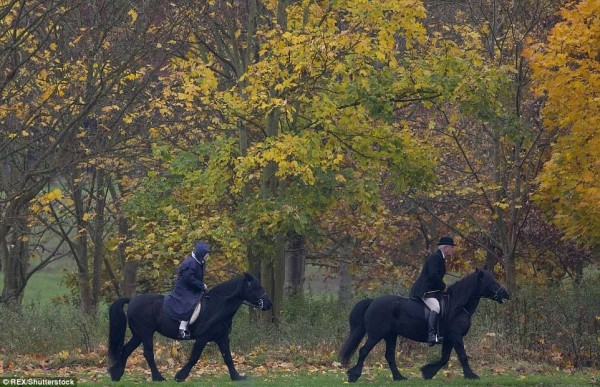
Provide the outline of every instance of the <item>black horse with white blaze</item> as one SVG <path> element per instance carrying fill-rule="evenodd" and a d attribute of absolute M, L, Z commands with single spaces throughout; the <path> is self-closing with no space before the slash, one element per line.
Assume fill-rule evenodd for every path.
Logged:
<path fill-rule="evenodd" d="M 154 358 L 153 343 L 153 334 L 157 332 L 169 338 L 178 339 L 179 329 L 179 321 L 169 318 L 163 311 L 164 296 L 160 294 L 145 294 L 131 298 L 120 298 L 111 305 L 109 313 L 110 324 L 109 329 L 109 373 L 113 381 L 121 380 L 128 358 L 139 345 L 143 343 L 143 352 L 151 371 L 153 381 L 165 381 L 158 369 Z M 216 286 L 203 298 L 202 310 L 196 322 L 189 327 L 191 339 L 195 340 L 189 360 L 175 376 L 176 381 L 184 381 L 197 361 L 208 342 L 215 342 L 219 348 L 232 380 L 242 380 L 246 378 L 239 374 L 235 368 L 230 349 L 229 335 L 232 325 L 232 319 L 244 302 L 263 311 L 271 309 L 272 303 L 256 277 L 249 273 L 245 274 Z M 132 334 L 131 339 L 124 345 L 127 322 Z M 123 310 L 124 304 L 129 304 L 126 315 Z"/>
<path fill-rule="evenodd" d="M 388 295 L 373 299 L 365 299 L 358 302 L 353 308 L 349 316 L 350 332 L 339 354 L 342 365 L 348 366 L 351 358 L 366 334 L 368 339 L 360 349 L 357 364 L 347 371 L 348 382 L 354 382 L 360 377 L 365 359 L 374 346 L 383 339 L 386 344 L 385 357 L 389 365 L 394 380 L 404 380 L 396 365 L 395 352 L 398 335 L 420 342 L 427 342 L 428 326 L 422 301 L 398 296 Z M 478 379 L 478 375 L 473 372 L 469 365 L 463 339 L 470 329 L 472 317 L 476 310 L 481 298 L 487 298 L 504 304 L 509 298 L 508 291 L 497 282 L 488 270 L 478 270 L 473 273 L 451 285 L 447 289 L 449 304 L 440 324 L 440 332 L 444 340 L 442 346 L 442 355 L 440 360 L 421 367 L 422 376 L 426 379 L 431 379 L 448 362 L 452 349 L 456 351 L 462 367 L 465 378 Z"/>

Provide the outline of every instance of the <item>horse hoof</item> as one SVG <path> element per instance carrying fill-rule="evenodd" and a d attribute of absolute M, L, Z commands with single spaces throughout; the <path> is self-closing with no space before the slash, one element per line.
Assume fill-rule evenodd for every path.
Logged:
<path fill-rule="evenodd" d="M 465 378 L 470 379 L 480 379 L 480 378 L 477 374 L 473 373 L 474 374 L 465 375 Z"/>

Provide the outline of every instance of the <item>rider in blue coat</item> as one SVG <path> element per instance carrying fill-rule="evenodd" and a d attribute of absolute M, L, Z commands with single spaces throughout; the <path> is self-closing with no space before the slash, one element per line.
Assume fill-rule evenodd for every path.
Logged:
<path fill-rule="evenodd" d="M 192 253 L 179 265 L 178 276 L 175 285 L 170 295 L 165 297 L 164 306 L 166 313 L 173 319 L 180 320 L 179 337 L 183 339 L 189 338 L 190 334 L 187 328 L 195 307 L 203 293 L 206 291 L 207 287 L 204 282 L 205 264 L 209 256 L 210 248 L 206 242 L 200 241 L 196 243 Z"/>

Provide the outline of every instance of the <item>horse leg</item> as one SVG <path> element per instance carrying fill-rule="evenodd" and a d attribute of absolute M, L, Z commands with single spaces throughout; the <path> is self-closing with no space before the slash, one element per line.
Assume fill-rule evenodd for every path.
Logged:
<path fill-rule="evenodd" d="M 206 346 L 207 342 L 203 340 L 196 340 L 194 344 L 191 352 L 190 357 L 186 364 L 178 371 L 175 377 L 176 381 L 183 382 L 189 375 L 193 366 L 197 363 L 201 356 L 203 350 Z"/>
<path fill-rule="evenodd" d="M 167 381 L 161 374 L 157 367 L 154 357 L 153 344 L 153 335 L 148 335 L 142 339 L 143 347 L 143 353 L 146 360 L 151 370 L 152 376 L 152 381 Z"/>
<path fill-rule="evenodd" d="M 431 363 L 424 365 L 421 369 L 422 374 L 423 378 L 427 380 L 432 379 L 439 370 L 448 363 L 452 349 L 452 342 L 446 337 L 442 345 L 442 355 L 440 359 L 436 362 Z"/>
<path fill-rule="evenodd" d="M 240 375 L 236 369 L 233 360 L 231 353 L 230 346 L 230 340 L 228 336 L 226 336 L 217 342 L 218 346 L 224 361 L 229 371 L 230 376 L 231 380 L 236 381 L 246 380 L 246 376 Z"/>
<path fill-rule="evenodd" d="M 471 368 L 468 362 L 468 357 L 465 350 L 464 346 L 464 342 L 462 336 L 460 338 L 454 341 L 454 348 L 458 356 L 460 362 L 463 369 L 463 374 L 465 378 L 472 379 L 479 379 L 479 377 Z"/>
<path fill-rule="evenodd" d="M 118 359 L 118 363 L 113 365 L 109 370 L 111 376 L 111 380 L 115 381 L 119 381 L 124 373 L 126 365 L 128 358 L 135 349 L 141 344 L 142 340 L 139 336 L 133 335 L 129 341 L 125 344 Z"/>
<path fill-rule="evenodd" d="M 385 339 L 386 343 L 386 347 L 385 356 L 393 376 L 393 380 L 397 381 L 402 380 L 406 380 L 407 378 L 401 375 L 397 367 L 396 360 L 395 352 L 397 341 L 397 335 L 392 336 Z"/>
<path fill-rule="evenodd" d="M 351 368 L 347 371 L 348 379 L 349 382 L 356 382 L 361 375 L 364 362 L 366 358 L 369 353 L 373 348 L 381 339 L 376 339 L 368 337 L 364 345 L 360 348 L 358 360 L 355 366 Z"/>

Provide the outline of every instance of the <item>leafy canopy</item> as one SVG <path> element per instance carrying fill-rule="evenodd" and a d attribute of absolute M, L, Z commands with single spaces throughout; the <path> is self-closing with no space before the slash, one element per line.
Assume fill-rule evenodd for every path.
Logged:
<path fill-rule="evenodd" d="M 543 113 L 545 126 L 565 130 L 554 145 L 551 159 L 547 162 L 539 179 L 539 191 L 537 198 L 551 216 L 554 223 L 565 231 L 566 235 L 577 240 L 587 246 L 600 246 L 600 182 L 597 178 L 600 174 L 600 163 L 597 156 L 600 152 L 600 62 L 597 57 L 600 50 L 600 1 L 586 0 L 574 6 L 560 10 L 564 20 L 554 27 L 545 44 L 540 44 L 527 53 L 538 84 L 537 93 L 546 97 Z"/>
<path fill-rule="evenodd" d="M 167 203 L 160 205 L 146 201 L 149 212 L 139 207 L 145 228 L 153 221 L 152 229 L 173 229 L 185 244 L 194 237 L 210 237 L 222 246 L 226 261 L 237 262 L 246 254 L 244 242 L 260 240 L 271 241 L 275 235 L 291 231 L 303 234 L 317 232 L 317 219 L 339 201 L 366 211 L 377 211 L 381 199 L 380 184 L 385 183 L 400 191 L 432 180 L 429 151 L 410 134 L 407 122 L 394 115 L 398 108 L 438 93 L 428 86 L 429 73 L 411 70 L 423 56 L 417 47 L 428 42 L 420 20 L 426 14 L 420 1 L 356 1 L 295 2 L 287 6 L 286 27 L 273 28 L 273 23 L 259 26 L 256 36 L 257 58 L 233 84 L 222 76 L 226 65 L 212 51 L 199 55 L 192 53 L 172 61 L 165 77 L 162 97 L 151 102 L 168 124 L 158 126 L 153 132 L 157 142 L 158 158 L 167 174 L 148 175 L 150 193 L 159 184 L 170 182 Z M 182 152 L 167 143 L 179 142 L 178 135 L 202 144 Z M 133 249 L 139 258 L 152 253 L 141 238 Z M 277 13 L 278 1 L 270 1 L 265 4 L 274 19 Z M 179 212 L 172 220 L 185 226 L 185 233 L 168 219 L 174 208 Z M 237 147 L 243 134 L 248 139 L 246 148 Z M 266 193 L 265 182 L 274 184 L 276 190 Z M 235 42 L 246 48 L 251 47 L 245 42 Z M 194 162 L 179 163 L 181 157 Z"/>

